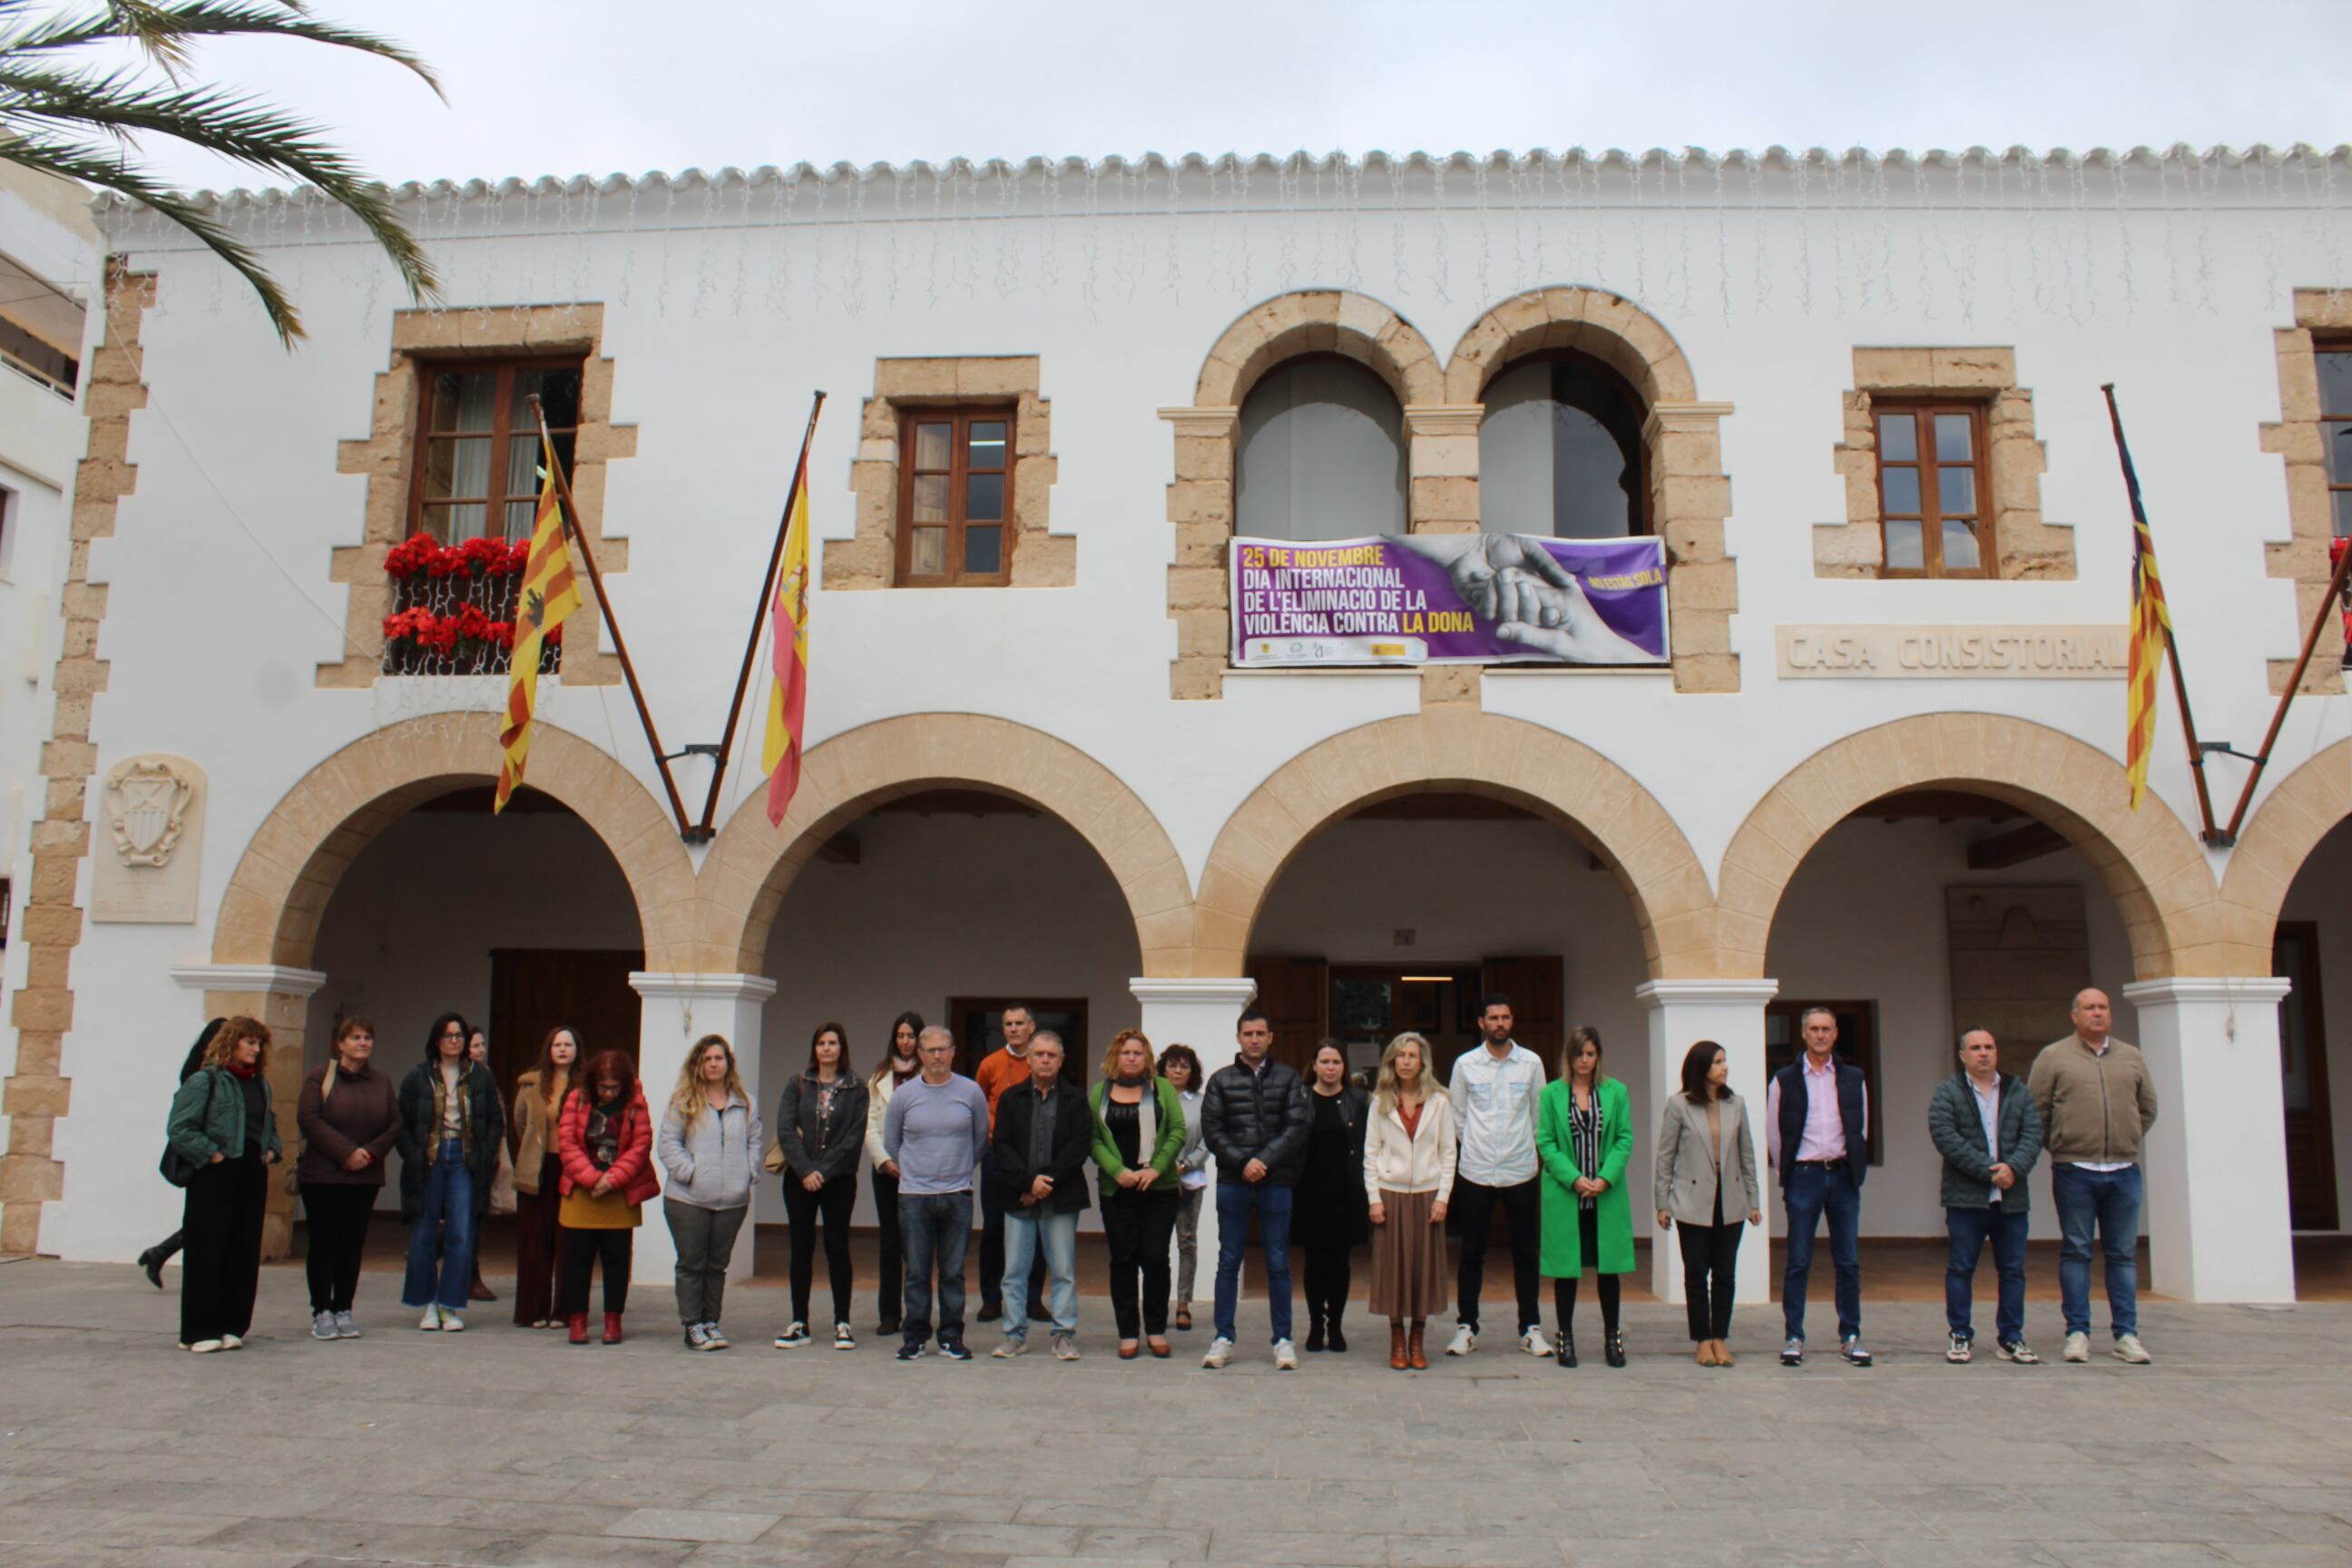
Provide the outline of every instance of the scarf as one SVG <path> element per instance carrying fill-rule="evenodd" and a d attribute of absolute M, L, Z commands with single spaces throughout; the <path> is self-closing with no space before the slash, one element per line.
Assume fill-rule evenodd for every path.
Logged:
<path fill-rule="evenodd" d="M 242 1066 L 237 1065 L 233 1058 L 221 1063 L 226 1069 L 241 1079 L 251 1079 L 257 1074 L 259 1067 L 258 1059 L 253 1063 Z"/>

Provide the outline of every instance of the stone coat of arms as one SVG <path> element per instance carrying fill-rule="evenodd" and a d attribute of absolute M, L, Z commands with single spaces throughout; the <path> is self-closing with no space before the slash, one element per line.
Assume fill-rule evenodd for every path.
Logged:
<path fill-rule="evenodd" d="M 118 771 L 108 784 L 108 820 L 118 855 L 126 866 L 161 868 L 168 865 L 182 836 L 195 784 L 163 762 L 138 762 Z"/>

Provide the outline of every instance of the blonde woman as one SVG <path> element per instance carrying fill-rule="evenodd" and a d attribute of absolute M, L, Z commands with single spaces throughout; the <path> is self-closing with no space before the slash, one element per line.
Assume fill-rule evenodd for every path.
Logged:
<path fill-rule="evenodd" d="M 719 1327 L 729 1259 L 746 1216 L 763 1145 L 762 1122 L 740 1078 L 736 1056 L 726 1037 L 714 1034 L 702 1037 L 687 1057 L 656 1133 L 656 1155 L 667 1177 L 663 1213 L 674 1240 L 676 1292 L 686 1347 L 697 1351 L 719 1351 L 730 1346 Z"/>
<path fill-rule="evenodd" d="M 1172 1352 L 1166 1337 L 1170 1281 L 1170 1249 L 1180 1202 L 1177 1164 L 1188 1131 L 1182 1105 L 1173 1083 L 1159 1075 L 1149 1039 L 1138 1029 L 1123 1029 L 1114 1037 L 1101 1064 L 1099 1079 L 1088 1092 L 1093 1117 L 1092 1148 L 1110 1258 L 1110 1291 L 1122 1359 L 1136 1359 L 1139 1330 L 1154 1357 L 1165 1359 Z"/>
<path fill-rule="evenodd" d="M 266 1067 L 271 1035 L 267 1026 L 250 1016 L 232 1016 L 212 1036 L 199 1069 L 182 1083 L 173 1100 L 167 1124 L 165 1174 L 186 1189 L 180 1345 L 199 1354 L 240 1348 L 249 1329 L 257 1287 L 263 1225 L 268 1197 L 268 1167 L 283 1157 Z"/>
<path fill-rule="evenodd" d="M 1390 1317 L 1391 1328 L 1390 1366 L 1397 1370 L 1427 1370 L 1424 1342 L 1425 1321 L 1447 1309 L 1446 1262 L 1444 1224 L 1454 1180 L 1458 1128 L 1449 1095 L 1436 1078 L 1429 1045 L 1420 1034 L 1408 1032 L 1394 1037 L 1382 1055 L 1369 1121 L 1363 1168 L 1372 1236 L 1371 1311 Z"/>
<path fill-rule="evenodd" d="M 572 1084 L 579 1065 L 580 1048 L 576 1030 L 559 1025 L 545 1036 L 537 1065 L 517 1079 L 512 1113 L 515 1131 L 514 1178 L 517 1195 L 516 1234 L 518 1257 L 514 1323 L 537 1329 L 562 1328 L 563 1315 L 555 1284 L 562 1250 L 559 1214 L 562 1168 L 555 1131 L 564 1096 Z"/>

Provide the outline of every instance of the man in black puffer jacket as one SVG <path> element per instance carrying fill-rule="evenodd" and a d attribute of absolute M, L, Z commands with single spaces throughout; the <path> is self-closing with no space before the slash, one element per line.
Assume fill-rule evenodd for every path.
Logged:
<path fill-rule="evenodd" d="M 1234 1347 L 1239 1272 L 1251 1215 L 1257 1215 L 1268 1283 L 1275 1365 L 1281 1370 L 1295 1370 L 1297 1363 L 1291 1339 L 1292 1289 L 1287 1245 L 1294 1187 L 1304 1161 L 1311 1118 L 1304 1083 L 1297 1070 L 1268 1058 L 1273 1035 L 1265 1013 L 1253 1005 L 1239 1016 L 1235 1062 L 1210 1077 L 1202 1098 L 1202 1140 L 1215 1159 L 1219 1254 L 1214 1299 L 1215 1336 L 1202 1364 L 1212 1369 L 1226 1365 Z"/>

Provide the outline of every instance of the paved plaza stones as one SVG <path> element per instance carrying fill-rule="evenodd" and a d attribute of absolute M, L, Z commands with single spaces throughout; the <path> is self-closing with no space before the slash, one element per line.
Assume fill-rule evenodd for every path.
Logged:
<path fill-rule="evenodd" d="M 2352 1381 L 2341 1355 L 2352 1307 L 2143 1307 L 2155 1367 L 2058 1365 L 2056 1311 L 2036 1302 L 2028 1327 L 2050 1365 L 1943 1364 L 1940 1311 L 1922 1303 L 1866 1313 L 1878 1367 L 1858 1372 L 1822 1356 L 1799 1373 L 1774 1365 L 1776 1310 L 1743 1309 L 1728 1373 L 1690 1364 L 1675 1307 L 1628 1305 L 1629 1369 L 1566 1371 L 1499 1348 L 1415 1375 L 1389 1372 L 1366 1319 L 1355 1352 L 1277 1375 L 1264 1358 L 1264 1314 L 1244 1304 L 1244 1356 L 1222 1373 L 1199 1369 L 1206 1322 L 1169 1363 L 1115 1359 L 1105 1300 L 1082 1302 L 1084 1361 L 898 1364 L 870 1337 L 855 1355 L 764 1348 L 785 1304 L 780 1290 L 739 1289 L 737 1351 L 690 1356 L 676 1341 L 667 1290 L 638 1289 L 626 1345 L 576 1349 L 484 1310 L 461 1339 L 418 1334 L 383 1274 L 362 1279 L 359 1342 L 310 1342 L 299 1268 L 266 1268 L 256 1334 L 242 1352 L 197 1359 L 173 1349 L 176 1305 L 127 1267 L 33 1261 L 0 1266 L 0 1563 L 14 1568 L 108 1564 L 251 1568 L 338 1564 L 924 1564 L 928 1568 L 1139 1564 L 2034 1564 L 2126 1568 L 2177 1563 L 2338 1564 L 2352 1562 Z"/>

